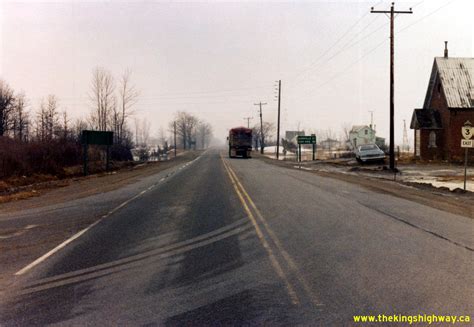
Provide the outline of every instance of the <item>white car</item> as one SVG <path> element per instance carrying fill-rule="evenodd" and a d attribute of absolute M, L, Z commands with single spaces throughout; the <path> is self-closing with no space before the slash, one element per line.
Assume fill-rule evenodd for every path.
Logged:
<path fill-rule="evenodd" d="M 357 161 L 363 163 L 371 161 L 378 161 L 382 162 L 384 161 L 386 156 L 384 152 L 375 144 L 364 144 L 366 145 L 362 145 L 358 146 L 355 152 L 356 157 Z"/>

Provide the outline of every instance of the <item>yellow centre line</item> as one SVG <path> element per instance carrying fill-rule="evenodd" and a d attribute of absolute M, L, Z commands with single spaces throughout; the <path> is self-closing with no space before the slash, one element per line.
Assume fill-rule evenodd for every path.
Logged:
<path fill-rule="evenodd" d="M 270 237 L 284 259 L 297 278 L 305 292 L 308 297 L 315 306 L 321 306 L 322 302 L 318 298 L 311 289 L 307 282 L 302 275 L 294 261 L 282 245 L 281 242 L 270 227 L 269 225 L 243 186 L 240 182 L 237 176 L 231 167 L 227 165 L 228 170 L 234 179 L 236 183 L 242 194 L 244 195 L 248 202 L 255 212 L 259 220 L 263 225 L 265 230 Z M 222 158 L 223 162 L 225 160 Z"/>
<path fill-rule="evenodd" d="M 222 162 L 225 168 L 238 197 L 244 208 L 250 220 L 256 231 L 258 237 L 263 246 L 264 247 L 277 274 L 284 282 L 288 293 L 291 299 L 292 303 L 296 305 L 300 303 L 300 301 L 293 287 L 289 281 L 280 264 L 274 254 L 272 249 L 266 240 L 253 214 L 249 208 L 241 192 L 238 187 L 237 183 L 230 171 L 230 167 L 226 164 L 224 160 L 221 155 Z"/>

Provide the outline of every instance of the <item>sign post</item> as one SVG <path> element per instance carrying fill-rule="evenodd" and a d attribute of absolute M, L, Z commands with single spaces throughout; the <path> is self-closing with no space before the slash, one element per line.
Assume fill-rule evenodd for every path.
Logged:
<path fill-rule="evenodd" d="M 465 150 L 464 171 L 464 190 L 466 190 L 467 173 L 468 153 L 468 149 L 474 147 L 474 140 L 471 140 L 472 136 L 473 136 L 474 130 L 470 121 L 465 121 L 464 126 L 463 125 L 461 133 L 462 132 L 463 139 L 461 139 L 461 147 L 466 149 Z"/>
<path fill-rule="evenodd" d="M 110 170 L 109 169 L 110 161 L 109 156 L 110 158 L 110 146 L 113 145 L 113 132 L 105 131 L 100 131 L 82 130 L 81 141 L 83 145 L 83 170 L 84 176 L 88 176 L 88 147 L 90 144 L 99 145 L 106 145 L 106 171 Z"/>
<path fill-rule="evenodd" d="M 314 142 L 312 144 L 312 160 L 315 161 L 316 155 L 316 138 L 315 134 L 310 135 L 313 137 L 314 137 Z"/>
<path fill-rule="evenodd" d="M 298 150 L 299 148 L 298 154 L 299 152 L 299 162 L 301 162 L 301 144 L 312 144 L 313 153 L 312 156 L 312 160 L 315 160 L 316 142 L 316 138 L 315 134 L 313 134 L 309 136 L 297 136 Z"/>

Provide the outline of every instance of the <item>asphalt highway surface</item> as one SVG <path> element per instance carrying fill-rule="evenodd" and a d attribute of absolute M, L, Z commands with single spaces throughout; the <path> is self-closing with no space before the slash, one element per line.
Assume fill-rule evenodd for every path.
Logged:
<path fill-rule="evenodd" d="M 302 171 L 274 166 L 255 159 L 228 159 L 222 149 L 210 149 L 196 159 L 181 166 L 173 172 L 121 190 L 109 211 L 99 220 L 18 271 L 14 282 L 1 301 L 0 322 L 2 326 L 58 325 L 151 326 L 290 325 L 354 325 L 353 315 L 402 314 L 406 315 L 427 314 L 472 315 L 474 306 L 473 244 L 473 220 L 386 194 L 378 193 L 356 185 Z M 95 195 L 86 199 L 83 206 L 67 206 L 54 212 L 54 216 L 64 219 L 71 215 L 88 213 L 93 203 L 105 195 Z M 36 220 L 52 212 L 34 212 Z"/>

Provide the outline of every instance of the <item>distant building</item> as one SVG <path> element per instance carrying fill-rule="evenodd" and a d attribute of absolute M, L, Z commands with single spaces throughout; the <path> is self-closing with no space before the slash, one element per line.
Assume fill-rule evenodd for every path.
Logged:
<path fill-rule="evenodd" d="M 414 129 L 414 148 L 416 157 L 425 160 L 434 160 L 439 159 L 453 161 L 463 160 L 464 152 L 460 145 L 462 136 L 461 131 L 462 127 L 467 120 L 474 124 L 474 58 L 449 58 L 446 46 L 444 57 L 435 57 L 423 106 L 421 109 L 414 109 L 411 121 L 410 129 Z"/>
<path fill-rule="evenodd" d="M 329 138 L 327 138 L 327 139 L 320 142 L 320 145 L 322 149 L 327 150 L 335 150 L 340 148 L 341 146 L 341 142 L 337 140 Z"/>

